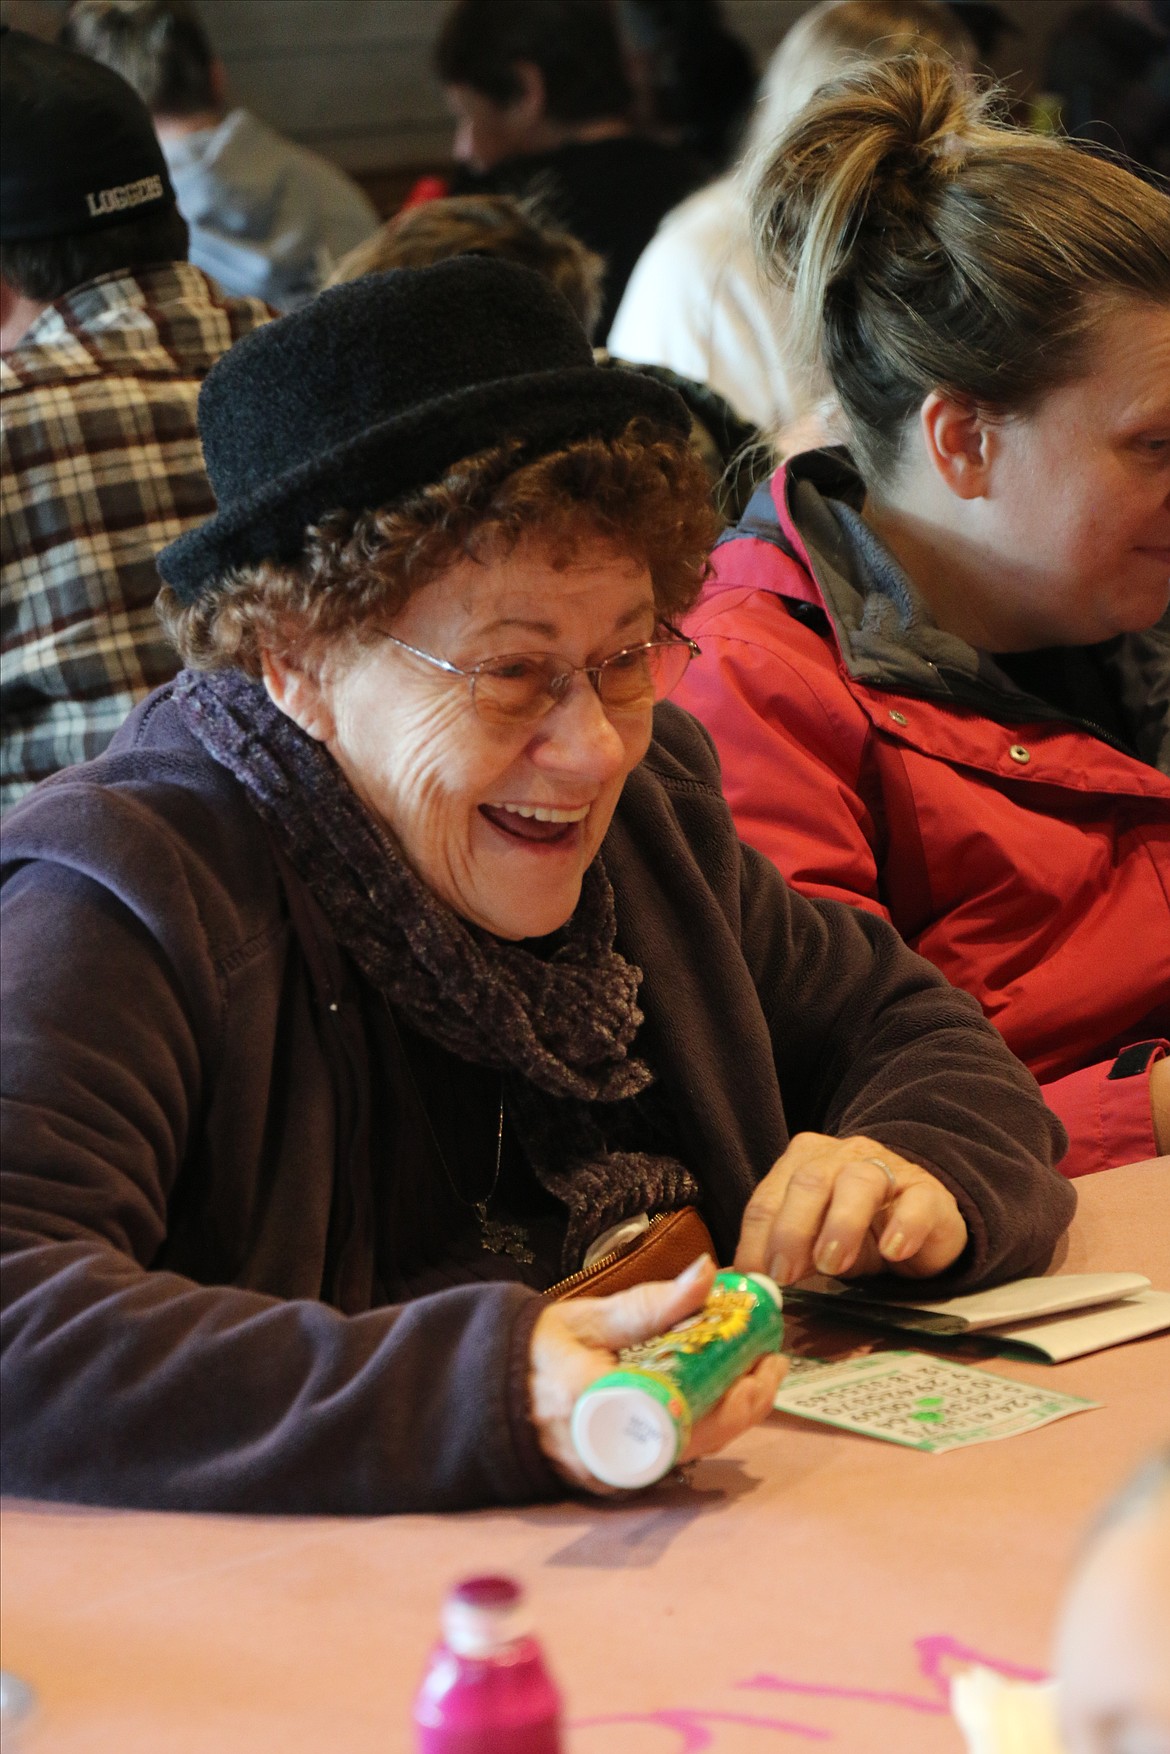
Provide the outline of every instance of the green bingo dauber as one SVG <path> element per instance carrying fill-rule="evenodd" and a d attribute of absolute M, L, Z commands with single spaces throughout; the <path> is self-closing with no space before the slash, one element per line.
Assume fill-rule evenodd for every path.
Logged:
<path fill-rule="evenodd" d="M 764 1354 L 780 1350 L 783 1331 L 780 1289 L 765 1274 L 719 1271 L 703 1308 L 661 1335 L 622 1350 L 618 1369 L 599 1378 L 577 1398 L 572 1418 L 572 1439 L 580 1458 L 596 1477 L 614 1487 L 636 1488 L 652 1484 L 671 1470 L 685 1449 L 694 1422 L 715 1405 L 729 1386 Z"/>

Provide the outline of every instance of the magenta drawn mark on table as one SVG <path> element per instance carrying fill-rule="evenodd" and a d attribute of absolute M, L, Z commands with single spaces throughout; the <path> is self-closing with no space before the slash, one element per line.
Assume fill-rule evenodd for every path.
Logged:
<path fill-rule="evenodd" d="M 934 1695 L 914 1695 L 802 1682 L 765 1673 L 737 1683 L 738 1688 L 780 1692 L 811 1697 L 831 1698 L 894 1706 L 929 1714 L 946 1714 L 949 1710 L 949 1682 L 943 1666 L 947 1659 L 962 1665 L 976 1664 L 991 1669 L 1009 1679 L 1036 1682 L 1047 1679 L 1044 1671 L 989 1656 L 946 1635 L 932 1635 L 915 1640 L 918 1672 L 934 1687 Z"/>
<path fill-rule="evenodd" d="M 959 1665 L 978 1664 L 1011 1679 L 1037 1682 L 1047 1679 L 1045 1671 L 986 1654 L 946 1634 L 925 1636 L 915 1641 L 916 1667 L 932 1691 L 921 1694 L 883 1691 L 831 1683 L 816 1683 L 765 1673 L 734 1683 L 734 1688 L 781 1693 L 802 1698 L 870 1705 L 934 1716 L 949 1715 L 949 1682 L 945 1665 L 952 1662 Z M 573 1720 L 573 1729 L 625 1726 L 657 1727 L 678 1732 L 677 1754 L 699 1754 L 717 1747 L 717 1725 L 750 1727 L 807 1740 L 836 1741 L 836 1732 L 809 1723 L 699 1707 L 669 1707 L 643 1713 L 608 1714 Z"/>
<path fill-rule="evenodd" d="M 677 1731 L 681 1738 L 677 1746 L 679 1754 L 699 1754 L 716 1746 L 715 1731 L 707 1726 L 722 1724 L 767 1730 L 812 1741 L 830 1741 L 835 1739 L 832 1732 L 809 1725 L 747 1714 L 712 1710 L 677 1708 L 663 1708 L 650 1713 L 620 1713 L 572 1720 L 570 1727 L 575 1730 L 604 1727 L 631 1726 L 663 1728 Z"/>

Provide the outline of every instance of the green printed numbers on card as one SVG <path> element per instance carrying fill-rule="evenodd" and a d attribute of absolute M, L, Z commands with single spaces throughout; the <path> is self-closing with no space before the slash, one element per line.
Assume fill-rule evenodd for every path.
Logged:
<path fill-rule="evenodd" d="M 1098 1404 L 928 1355 L 906 1351 L 881 1352 L 797 1374 L 782 1383 L 774 1402 L 776 1410 L 933 1454 L 1000 1438 L 1026 1433 L 1052 1420 L 1092 1408 Z"/>

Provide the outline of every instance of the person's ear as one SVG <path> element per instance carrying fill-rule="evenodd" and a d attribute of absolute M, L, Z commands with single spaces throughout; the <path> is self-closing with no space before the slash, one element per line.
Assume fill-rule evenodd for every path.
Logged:
<path fill-rule="evenodd" d="M 333 739 L 336 726 L 328 691 L 320 675 L 264 650 L 261 655 L 263 681 L 270 700 L 310 737 L 327 744 Z"/>
<path fill-rule="evenodd" d="M 224 62 L 216 56 L 212 61 L 209 71 L 209 85 L 215 109 L 223 111 L 227 106 L 227 72 Z"/>
<path fill-rule="evenodd" d="M 21 294 L 0 274 L 0 347 L 3 347 L 3 339 L 12 323 L 20 301 Z"/>
<path fill-rule="evenodd" d="M 0 354 L 7 353 L 17 346 L 39 315 L 48 307 L 46 301 L 29 298 L 0 274 Z"/>
<path fill-rule="evenodd" d="M 511 69 L 520 87 L 519 94 L 507 104 L 507 108 L 514 120 L 525 127 L 535 129 L 547 120 L 546 87 L 543 72 L 535 63 L 524 61 L 513 62 Z"/>
<path fill-rule="evenodd" d="M 919 421 L 926 453 L 935 471 L 952 493 L 962 499 L 976 499 L 986 496 L 994 450 L 994 431 L 982 411 L 970 403 L 957 400 L 939 391 L 933 391 L 925 399 L 920 410 Z"/>

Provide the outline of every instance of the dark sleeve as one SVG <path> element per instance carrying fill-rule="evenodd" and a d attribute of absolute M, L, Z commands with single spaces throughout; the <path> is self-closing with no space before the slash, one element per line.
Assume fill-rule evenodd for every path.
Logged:
<path fill-rule="evenodd" d="M 813 1130 L 841 1137 L 862 1133 L 932 1171 L 955 1195 L 969 1232 L 969 1244 L 955 1266 L 933 1282 L 955 1293 L 1044 1269 L 1075 1208 L 1075 1192 L 1054 1166 L 1068 1143 L 1063 1128 L 1044 1104 L 1037 1085 L 969 995 L 952 988 L 933 966 L 908 948 L 884 919 L 838 902 L 808 899 L 790 888 L 763 856 L 744 846 L 741 891 L 743 944 L 766 1013 L 790 1131 Z"/>
<path fill-rule="evenodd" d="M 232 1284 L 208 1284 L 158 1267 L 173 1202 L 187 1196 L 184 1172 L 215 1082 L 232 1071 L 217 1065 L 202 1007 L 213 1012 L 221 970 L 180 969 L 136 913 L 92 878 L 44 862 L 19 867 L 3 894 L 3 1485 L 6 1492 L 50 1498 L 183 1509 L 334 1513 L 418 1512 L 525 1501 L 559 1491 L 525 1414 L 528 1346 L 542 1300 L 514 1284 L 458 1288 L 402 1306 L 347 1317 L 313 1298 L 282 1298 Z M 218 1214 L 206 1214 L 206 1251 L 215 1258 Z"/>

